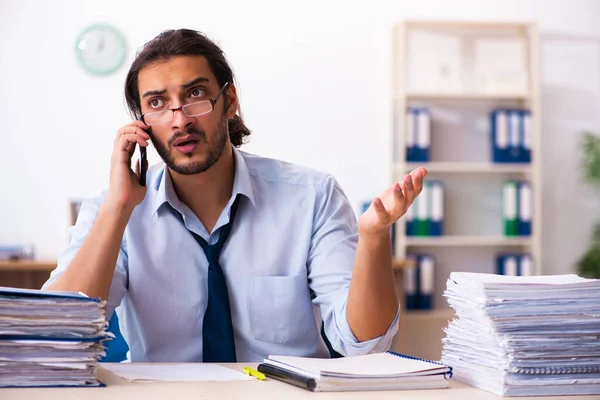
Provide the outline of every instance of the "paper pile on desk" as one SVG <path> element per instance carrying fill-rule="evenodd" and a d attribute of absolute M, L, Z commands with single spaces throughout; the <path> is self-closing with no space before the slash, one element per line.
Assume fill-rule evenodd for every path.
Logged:
<path fill-rule="evenodd" d="M 105 315 L 102 302 L 77 293 L 51 292 L 0 287 L 0 387 L 51 386 L 100 386 L 95 377 L 95 369 L 100 358 L 105 355 L 102 341 L 107 339 Z"/>
<path fill-rule="evenodd" d="M 455 379 L 499 395 L 510 396 L 600 394 L 600 280 L 583 279 L 575 275 L 518 277 L 498 275 L 454 272 L 450 275 L 444 295 L 455 310 L 457 316 L 446 329 L 446 337 L 443 341 L 442 362 L 452 367 Z"/>

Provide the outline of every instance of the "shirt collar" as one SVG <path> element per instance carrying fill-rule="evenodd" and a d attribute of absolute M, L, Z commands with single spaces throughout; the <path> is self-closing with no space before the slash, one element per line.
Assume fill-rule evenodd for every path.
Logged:
<path fill-rule="evenodd" d="M 174 190 L 171 176 L 166 165 L 163 163 L 160 171 L 152 181 L 148 188 L 152 188 L 156 193 L 150 208 L 151 216 L 154 217 L 163 204 L 168 203 L 177 210 L 182 210 L 181 203 Z M 242 152 L 233 147 L 233 153 L 235 161 L 235 174 L 232 192 L 232 198 L 231 203 L 235 199 L 238 194 L 243 195 L 249 199 L 254 207 L 255 199 L 249 171 Z"/>

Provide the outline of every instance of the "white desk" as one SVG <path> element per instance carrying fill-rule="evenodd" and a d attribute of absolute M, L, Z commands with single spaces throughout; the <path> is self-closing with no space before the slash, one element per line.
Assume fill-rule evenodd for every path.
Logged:
<path fill-rule="evenodd" d="M 113 400 L 117 399 L 138 400 L 166 399 L 170 400 L 191 399 L 195 400 L 204 399 L 283 399 L 287 400 L 302 399 L 392 399 L 439 400 L 498 400 L 500 397 L 451 380 L 449 389 L 409 391 L 350 392 L 330 393 L 313 393 L 300 388 L 271 379 L 264 381 L 259 380 L 227 382 L 165 383 L 128 383 L 104 369 L 98 368 L 98 378 L 108 386 L 101 388 L 47 388 L 0 389 L 0 399 L 13 400 L 31 400 L 35 399 L 52 400 L 69 400 L 74 399 L 97 400 Z M 557 400 L 559 397 L 511 397 L 506 399 Z M 600 396 L 573 396 L 571 397 L 560 397 L 577 400 L 599 400 Z M 223 364 L 224 366 L 239 370 L 246 366 L 256 367 L 256 364 Z"/>

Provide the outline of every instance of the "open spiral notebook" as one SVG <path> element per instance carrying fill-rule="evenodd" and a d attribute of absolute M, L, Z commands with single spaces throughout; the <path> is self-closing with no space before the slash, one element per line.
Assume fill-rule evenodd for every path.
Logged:
<path fill-rule="evenodd" d="M 271 356 L 258 366 L 258 370 L 267 376 L 312 391 L 362 391 L 416 389 L 433 389 L 446 388 L 452 373 L 451 368 L 437 362 L 420 359 L 392 352 L 386 352 L 359 356 L 331 359 L 324 359 L 284 356 Z"/>

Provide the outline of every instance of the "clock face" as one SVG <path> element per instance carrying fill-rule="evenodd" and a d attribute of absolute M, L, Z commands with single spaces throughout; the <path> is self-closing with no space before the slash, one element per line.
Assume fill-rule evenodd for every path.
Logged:
<path fill-rule="evenodd" d="M 112 73 L 121 66 L 125 58 L 126 52 L 126 44 L 123 35 L 116 29 L 108 25 L 94 25 L 85 29 L 79 36 L 76 43 L 76 51 L 77 57 L 82 66 L 89 72 L 96 75 L 106 75 Z"/>

